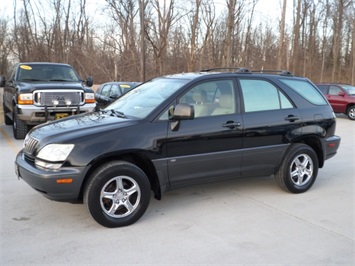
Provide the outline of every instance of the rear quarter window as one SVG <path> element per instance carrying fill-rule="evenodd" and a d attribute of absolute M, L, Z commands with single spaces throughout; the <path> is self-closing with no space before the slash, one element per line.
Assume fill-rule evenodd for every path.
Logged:
<path fill-rule="evenodd" d="M 306 81 L 296 80 L 284 79 L 280 79 L 280 81 L 288 86 L 297 93 L 307 100 L 313 104 L 318 105 L 327 105 L 326 101 L 320 92 L 310 83 Z"/>

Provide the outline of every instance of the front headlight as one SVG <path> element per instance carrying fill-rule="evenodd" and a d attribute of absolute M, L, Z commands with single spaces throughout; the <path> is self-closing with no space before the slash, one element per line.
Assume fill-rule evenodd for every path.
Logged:
<path fill-rule="evenodd" d="M 58 169 L 67 158 L 74 147 L 74 144 L 49 144 L 40 150 L 36 158 L 35 163 L 38 166 L 42 168 L 54 170 Z"/>
<path fill-rule="evenodd" d="M 33 104 L 33 94 L 31 93 L 25 93 L 23 94 L 19 94 L 18 97 L 17 102 L 18 100 L 18 104 L 23 105 L 29 105 Z"/>

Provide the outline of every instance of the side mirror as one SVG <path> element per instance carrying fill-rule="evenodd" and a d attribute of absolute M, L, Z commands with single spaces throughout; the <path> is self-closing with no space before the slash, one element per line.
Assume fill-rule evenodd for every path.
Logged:
<path fill-rule="evenodd" d="M 342 91 L 337 94 L 340 96 L 345 96 L 346 95 L 345 92 Z"/>
<path fill-rule="evenodd" d="M 177 105 L 176 105 L 171 118 L 170 129 L 173 131 L 178 131 L 179 129 L 180 124 L 180 120 L 186 120 L 193 119 L 194 117 L 194 107 L 188 104 L 184 104 L 182 103 Z"/>
<path fill-rule="evenodd" d="M 90 87 L 93 85 L 93 79 L 90 75 L 88 78 L 87 76 L 86 84 L 89 88 Z"/>
<path fill-rule="evenodd" d="M 182 103 L 181 103 L 177 105 L 176 106 L 174 110 L 173 117 L 176 120 L 189 120 L 194 118 L 194 107 L 188 104 Z"/>
<path fill-rule="evenodd" d="M 5 85 L 6 81 L 4 76 L 0 76 L 0 87 L 5 87 Z"/>

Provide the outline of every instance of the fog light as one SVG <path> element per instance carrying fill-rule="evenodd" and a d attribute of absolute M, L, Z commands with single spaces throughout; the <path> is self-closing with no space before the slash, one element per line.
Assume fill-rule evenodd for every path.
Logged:
<path fill-rule="evenodd" d="M 68 104 L 68 106 L 72 104 L 73 103 L 69 100 L 66 100 L 65 102 L 67 106 Z"/>
<path fill-rule="evenodd" d="M 54 99 L 53 98 L 52 103 L 55 107 L 56 106 L 59 104 L 59 101 Z"/>

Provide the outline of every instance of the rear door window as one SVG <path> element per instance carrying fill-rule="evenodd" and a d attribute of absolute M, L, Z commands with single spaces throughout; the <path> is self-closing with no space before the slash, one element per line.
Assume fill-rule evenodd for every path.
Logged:
<path fill-rule="evenodd" d="M 273 110 L 293 108 L 292 103 L 288 99 L 279 89 L 269 82 L 264 80 L 248 79 L 241 79 L 240 83 L 244 101 L 244 108 L 245 112 L 251 112 Z"/>

